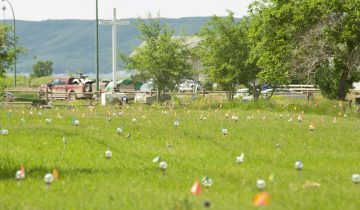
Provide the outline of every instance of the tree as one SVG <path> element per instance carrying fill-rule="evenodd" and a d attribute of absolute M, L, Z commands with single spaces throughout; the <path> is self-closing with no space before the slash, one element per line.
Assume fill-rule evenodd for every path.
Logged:
<path fill-rule="evenodd" d="M 14 47 L 13 49 L 14 40 L 10 35 L 11 28 L 5 25 L 1 24 L 0 25 L 0 77 L 6 76 L 5 75 L 6 71 L 9 67 L 14 61 Z"/>
<path fill-rule="evenodd" d="M 191 53 L 188 47 L 185 43 L 185 37 L 173 38 L 174 32 L 169 26 L 160 24 L 160 18 L 153 19 L 149 14 L 149 19 L 145 21 L 140 19 L 139 20 L 137 27 L 141 34 L 140 38 L 145 42 L 137 48 L 134 54 L 128 57 L 124 56 L 121 57 L 125 64 L 127 69 L 136 70 L 137 75 L 145 80 L 148 79 L 153 79 L 155 85 L 157 89 L 157 98 L 160 99 L 160 95 L 166 88 L 173 89 L 177 83 L 179 83 L 181 79 L 193 76 L 192 75 L 192 68 L 188 61 L 191 56 Z"/>
<path fill-rule="evenodd" d="M 261 68 L 261 70 L 258 75 L 259 80 L 263 83 L 270 84 L 274 86 L 278 85 L 287 84 L 290 78 L 289 63 L 291 56 L 292 43 L 291 38 L 295 32 L 293 27 L 291 27 L 294 20 L 293 5 L 293 1 L 267 0 L 256 0 L 250 7 L 250 26 L 248 36 L 252 44 L 251 46 L 250 61 L 255 62 L 257 66 Z"/>
<path fill-rule="evenodd" d="M 252 58 L 263 71 L 259 74 L 259 78 L 264 81 L 277 84 L 287 83 L 293 77 L 309 83 L 314 82 L 318 84 L 324 96 L 333 99 L 345 100 L 348 91 L 354 81 L 359 78 L 360 52 L 360 31 L 357 29 L 360 24 L 360 2 L 357 0 L 350 0 L 346 1 L 338 0 L 296 0 L 292 1 L 274 0 L 257 0 L 251 7 L 251 24 L 249 36 L 254 43 L 251 50 Z"/>
<path fill-rule="evenodd" d="M 42 61 L 40 60 L 35 63 L 32 68 L 32 72 L 31 76 L 34 77 L 42 77 L 52 75 L 53 71 L 53 66 L 52 68 L 53 62 L 51 61 Z"/>
<path fill-rule="evenodd" d="M 258 70 L 254 64 L 247 62 L 249 54 L 249 44 L 247 38 L 248 22 L 245 18 L 239 21 L 235 20 L 233 12 L 228 11 L 228 15 L 224 17 L 213 16 L 208 24 L 202 28 L 199 34 L 202 40 L 201 42 L 200 55 L 205 71 L 211 80 L 220 84 L 223 89 L 227 91 L 228 99 L 231 100 L 235 91 L 236 86 L 239 84 L 249 85 L 251 81 L 255 81 L 255 77 Z"/>

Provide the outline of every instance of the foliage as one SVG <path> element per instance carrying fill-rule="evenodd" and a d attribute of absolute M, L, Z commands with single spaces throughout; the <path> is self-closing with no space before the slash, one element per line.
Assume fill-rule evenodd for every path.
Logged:
<path fill-rule="evenodd" d="M 191 77 L 192 75 L 192 71 L 191 66 L 188 61 L 191 55 L 191 53 L 188 47 L 185 43 L 185 37 L 173 37 L 174 33 L 173 29 L 166 25 L 162 25 L 159 18 L 153 19 L 150 15 L 147 21 L 139 19 L 137 26 L 140 33 L 140 39 L 145 42 L 136 49 L 135 54 L 128 57 L 122 55 L 122 58 L 126 64 L 126 68 L 132 70 L 136 70 L 136 73 L 144 80 L 153 79 L 155 85 L 158 90 L 158 100 L 160 95 L 166 88 L 173 89 L 177 83 L 179 83 L 181 79 Z"/>
<path fill-rule="evenodd" d="M 339 99 L 339 94 L 338 89 L 340 85 L 340 80 L 342 73 L 343 68 L 347 68 L 345 67 L 338 67 L 327 66 L 323 67 L 318 67 L 315 73 L 315 81 L 319 88 L 323 96 L 324 96 L 329 99 Z M 358 73 L 354 71 L 353 70 L 350 74 L 349 72 L 348 78 L 343 85 L 345 89 L 345 93 L 349 93 L 350 89 L 352 89 L 352 83 L 359 80 L 360 79 Z M 340 65 L 341 65 L 342 61 L 338 62 L 334 61 L 335 65 L 335 66 Z"/>
<path fill-rule="evenodd" d="M 236 87 L 239 84 L 247 85 L 254 80 L 257 72 L 257 68 L 247 62 L 249 52 L 249 48 L 247 40 L 248 21 L 245 18 L 239 21 L 234 18 L 234 13 L 228 10 L 228 15 L 224 17 L 213 16 L 207 25 L 202 28 L 199 34 L 202 40 L 201 43 L 201 48 L 199 51 L 205 71 L 211 80 L 218 83 L 225 90 L 229 92 L 228 97 L 231 100 Z"/>
<path fill-rule="evenodd" d="M 289 1 L 267 0 L 259 0 L 254 2 L 250 9 L 251 13 L 251 24 L 249 36 L 253 44 L 251 52 L 251 58 L 256 64 L 264 70 L 259 73 L 259 78 L 266 83 L 277 84 L 285 84 L 290 80 L 305 81 L 310 83 L 315 81 L 319 86 L 326 97 L 344 100 L 351 84 L 359 78 L 360 54 L 360 31 L 357 29 L 360 24 L 360 2 L 356 0 L 343 1 L 339 0 L 325 1 L 327 0 L 303 0 Z M 320 79 L 323 75 L 327 80 Z"/>
<path fill-rule="evenodd" d="M 0 24 L 0 77 L 4 77 L 6 73 L 6 69 L 7 69 L 13 64 L 14 60 L 14 50 L 13 46 L 14 44 L 14 40 L 11 34 L 11 27 L 8 26 L 3 24 Z"/>
<path fill-rule="evenodd" d="M 0 77 L 4 77 L 6 73 L 6 70 L 10 68 L 14 63 L 15 62 L 15 58 L 18 59 L 20 55 L 25 53 L 27 50 L 26 48 L 18 43 L 18 37 L 14 37 L 13 31 L 11 26 L 0 24 Z"/>
<path fill-rule="evenodd" d="M 292 7 L 281 7 L 274 3 L 276 1 L 259 0 L 261 1 L 254 1 L 250 8 L 251 18 L 251 22 L 248 35 L 252 45 L 251 50 L 251 55 L 249 60 L 256 63 L 262 70 L 258 75 L 259 80 L 263 83 L 268 84 L 272 84 L 273 86 L 283 84 L 287 84 L 289 76 L 288 66 L 287 62 L 290 58 L 290 53 L 289 46 L 290 48 L 289 36 L 291 36 L 291 27 L 289 27 L 288 21 L 292 20 L 292 13 L 291 11 Z"/>
<path fill-rule="evenodd" d="M 51 76 L 53 72 L 53 62 L 51 61 L 45 61 L 39 60 L 33 65 L 32 69 L 32 73 L 31 76 L 34 77 L 40 77 Z"/>

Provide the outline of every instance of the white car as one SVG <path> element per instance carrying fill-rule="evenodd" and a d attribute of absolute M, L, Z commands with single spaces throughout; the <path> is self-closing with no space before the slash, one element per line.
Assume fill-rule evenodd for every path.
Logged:
<path fill-rule="evenodd" d="M 236 90 L 236 91 L 233 97 L 235 99 L 241 99 L 243 101 L 251 101 L 253 100 L 253 96 L 251 94 L 250 96 L 249 89 L 245 88 L 241 89 Z"/>
<path fill-rule="evenodd" d="M 185 80 L 185 81 L 178 85 L 177 86 L 177 87 L 180 93 L 181 92 L 193 92 L 202 91 L 202 88 L 200 82 L 193 80 Z"/>
<path fill-rule="evenodd" d="M 135 98 L 134 100 L 135 102 L 146 103 L 147 100 L 146 100 L 150 95 L 151 91 L 154 91 L 154 83 L 151 81 L 144 83 L 140 88 L 140 90 L 135 94 Z"/>

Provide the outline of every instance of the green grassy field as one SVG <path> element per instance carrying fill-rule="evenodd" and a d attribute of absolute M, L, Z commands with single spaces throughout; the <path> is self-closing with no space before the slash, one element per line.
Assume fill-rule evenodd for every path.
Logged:
<path fill-rule="evenodd" d="M 22 109 L 12 110 L 0 110 L 0 127 L 9 131 L 8 135 L 0 135 L 0 209 L 204 209 L 203 204 L 204 200 L 211 201 L 211 209 L 253 209 L 252 200 L 259 191 L 256 187 L 256 179 L 266 179 L 266 192 L 271 193 L 270 205 L 261 209 L 359 209 L 360 205 L 359 194 L 360 186 L 351 182 L 352 173 L 360 173 L 359 138 L 359 119 L 352 110 L 347 118 L 337 116 L 337 123 L 333 122 L 337 108 L 333 107 L 328 114 L 319 107 L 312 108 L 312 113 L 305 112 L 303 121 L 299 123 L 296 119 L 304 106 L 267 110 L 248 109 L 229 104 L 219 109 L 204 109 L 196 108 L 167 110 L 167 116 L 163 113 L 166 109 L 148 106 L 132 106 L 121 109 L 110 107 L 85 108 L 37 110 Z M 198 196 L 191 194 L 190 189 L 196 180 L 200 180 L 207 175 L 213 180 L 213 185 L 209 190 L 202 186 L 203 192 Z M 44 175 L 55 167 L 59 169 L 59 179 L 47 188 L 44 182 Z M 159 168 L 159 163 L 151 162 L 158 154 L 169 165 L 164 176 Z M 22 163 L 26 169 L 26 179 L 19 182 L 15 180 L 15 173 Z M 300 159 L 304 165 L 301 177 L 294 168 L 294 162 Z M 246 156 L 243 164 L 237 164 L 235 160 L 242 152 Z M 113 154 L 111 159 L 105 159 L 105 151 L 109 148 Z M 80 125 L 76 127 L 72 124 L 72 116 L 80 121 Z M 228 128 L 228 135 L 222 135 L 221 127 Z M 310 132 L 308 127 L 312 122 L 317 128 Z M 173 123 L 177 118 L 181 124 L 176 128 Z M 118 127 L 123 128 L 123 133 L 119 135 L 116 131 Z M 45 124 L 45 118 L 51 118 L 51 124 Z M 200 120 L 200 115 L 207 116 L 208 120 Z M 232 115 L 239 116 L 238 122 L 232 119 Z M 311 186 L 311 182 L 319 183 L 319 187 Z M 130 138 L 124 137 L 127 133 L 131 134 Z M 133 118 L 137 119 L 136 123 L 131 122 Z M 111 121 L 106 120 L 111 115 Z M 293 121 L 288 121 L 292 115 Z"/>

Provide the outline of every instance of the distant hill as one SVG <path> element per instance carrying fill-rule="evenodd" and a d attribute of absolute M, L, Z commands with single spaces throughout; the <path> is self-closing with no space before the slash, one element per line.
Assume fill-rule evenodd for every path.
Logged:
<path fill-rule="evenodd" d="M 70 72 L 76 72 L 95 73 L 95 21 L 89 20 L 58 20 L 36 21 L 19 21 L 16 22 L 16 29 L 19 42 L 28 49 L 28 52 L 18 58 L 17 66 L 18 72 L 30 73 L 32 66 L 35 62 L 33 58 L 35 54 L 38 60 L 52 60 L 54 63 L 54 72 L 58 74 Z M 126 19 L 131 22 L 129 26 L 119 26 L 118 31 L 117 44 L 120 51 L 126 54 L 130 54 L 141 42 L 138 37 L 139 35 L 135 25 L 137 19 Z M 111 72 L 111 26 L 103 25 L 99 25 L 99 32 L 100 72 L 105 73 Z M 197 33 L 202 26 L 209 20 L 209 17 L 189 17 L 191 18 L 169 19 L 161 19 L 161 22 L 165 22 L 176 29 L 176 35 L 182 34 L 191 35 Z"/>

